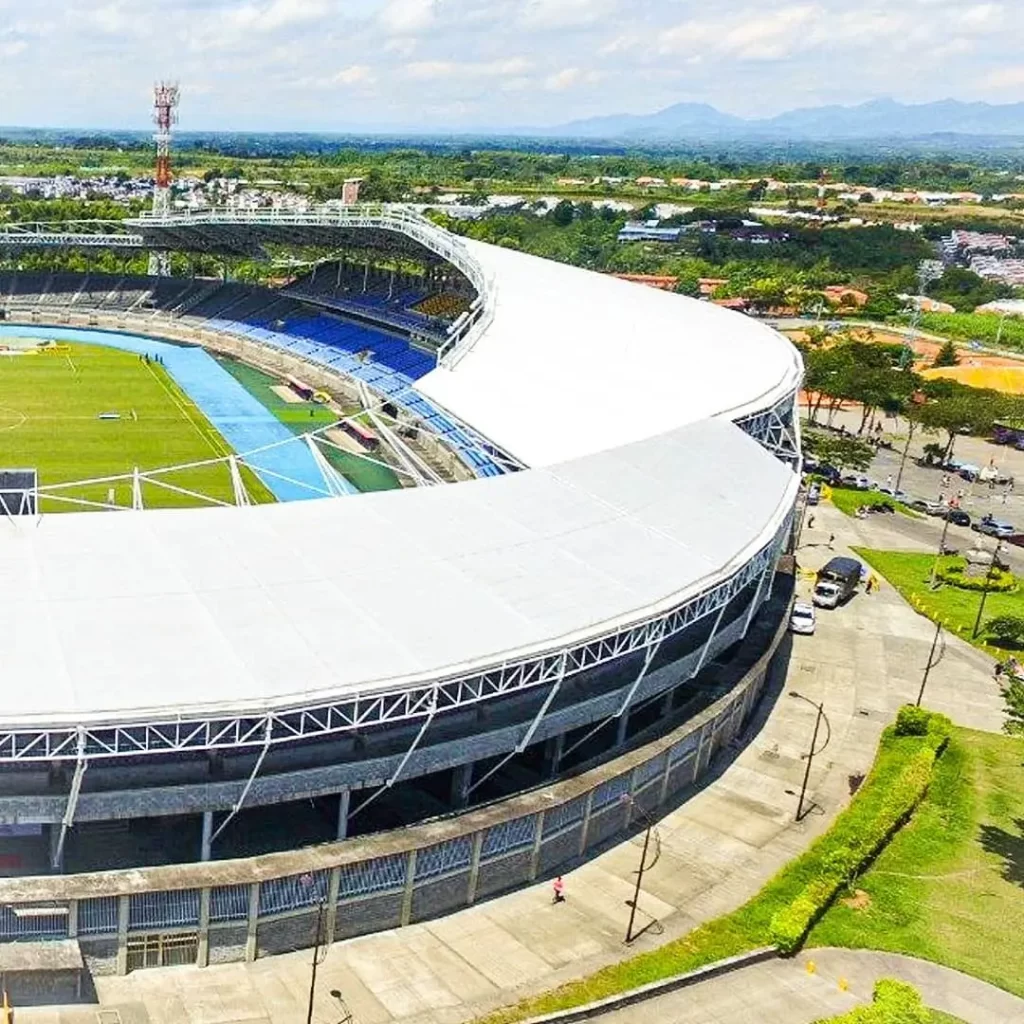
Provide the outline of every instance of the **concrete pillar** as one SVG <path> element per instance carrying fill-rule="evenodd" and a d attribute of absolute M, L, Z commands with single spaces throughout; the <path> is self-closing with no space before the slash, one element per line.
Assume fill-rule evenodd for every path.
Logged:
<path fill-rule="evenodd" d="M 539 866 L 539 861 L 543 836 L 545 812 L 542 810 L 536 815 L 535 824 L 535 828 L 528 877 L 530 881 L 534 881 L 537 877 Z"/>
<path fill-rule="evenodd" d="M 118 898 L 118 945 L 116 957 L 116 974 L 122 976 L 127 974 L 127 941 L 130 911 L 129 896 L 121 894 Z"/>
<path fill-rule="evenodd" d="M 417 851 L 414 849 L 409 852 L 407 860 L 405 885 L 401 909 L 400 925 L 404 926 L 409 925 L 411 918 L 412 904 L 415 882 Z"/>
<path fill-rule="evenodd" d="M 472 850 L 467 891 L 467 904 L 471 904 L 475 901 L 484 831 L 480 830 L 474 834 L 472 842 Z"/>
<path fill-rule="evenodd" d="M 565 733 L 547 738 L 544 749 L 544 770 L 547 778 L 552 778 L 559 773 L 564 749 Z"/>
<path fill-rule="evenodd" d="M 256 958 L 260 883 L 256 882 L 250 885 L 247 921 L 247 932 L 245 952 L 245 962 L 253 962 Z"/>
<path fill-rule="evenodd" d="M 594 790 L 591 789 L 586 796 L 583 821 L 581 827 L 578 854 L 582 857 L 587 847 L 588 836 Z"/>
<path fill-rule="evenodd" d="M 325 908 L 324 935 L 324 945 L 329 946 L 334 942 L 336 930 L 337 908 L 341 876 L 341 867 L 333 867 L 330 872 L 328 881 L 327 904 Z"/>
<path fill-rule="evenodd" d="M 68 938 L 76 938 L 78 935 L 78 899 L 71 899 L 68 903 L 68 916 L 67 920 L 68 928 Z"/>
<path fill-rule="evenodd" d="M 469 792 L 472 781 L 473 763 L 469 762 L 453 769 L 452 776 L 451 799 L 452 806 L 456 809 L 461 809 L 467 806 L 469 798 Z"/>
<path fill-rule="evenodd" d="M 209 959 L 209 933 L 211 894 L 209 888 L 202 888 L 200 892 L 199 910 L 197 967 L 208 967 Z"/>
<path fill-rule="evenodd" d="M 629 713 L 627 709 L 619 717 L 617 724 L 615 747 L 620 749 L 625 743 L 629 720 Z"/>
<path fill-rule="evenodd" d="M 350 791 L 346 789 L 339 794 L 339 800 L 337 824 L 337 832 L 336 839 L 343 840 L 347 838 L 348 830 L 348 821 L 350 806 Z"/>
<path fill-rule="evenodd" d="M 52 872 L 63 873 L 64 851 L 60 848 L 60 839 L 62 827 L 61 822 L 47 824 L 49 853 L 48 857 Z"/>
<path fill-rule="evenodd" d="M 201 851 L 200 859 L 205 862 L 210 860 L 212 851 L 213 821 L 213 811 L 205 811 L 202 815 L 202 828 Z"/>

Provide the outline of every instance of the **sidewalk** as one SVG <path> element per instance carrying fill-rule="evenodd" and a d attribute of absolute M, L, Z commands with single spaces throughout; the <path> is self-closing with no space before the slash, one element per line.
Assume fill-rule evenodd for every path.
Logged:
<path fill-rule="evenodd" d="M 870 1002 L 874 983 L 881 978 L 895 978 L 914 984 L 928 1007 L 955 1015 L 970 1024 L 1024 1024 L 1024 1001 L 991 985 L 939 965 L 895 954 L 837 949 L 813 949 L 792 960 L 775 960 L 751 966 L 594 1018 L 605 1024 L 639 1024 L 653 1019 L 666 1024 L 735 1024 L 742 1021 L 755 1021 L 759 1024 L 808 1024 Z"/>
<path fill-rule="evenodd" d="M 857 595 L 845 608 L 820 614 L 816 636 L 794 638 L 785 684 L 765 698 L 746 746 L 699 792 L 659 822 L 660 858 L 644 875 L 638 922 L 652 915 L 660 922 L 631 947 L 637 952 L 659 944 L 740 905 L 824 829 L 849 798 L 851 777 L 869 770 L 880 733 L 902 703 L 915 699 L 934 630 L 886 585 L 878 595 Z M 319 969 L 314 1021 L 335 1024 L 344 1014 L 330 990 L 339 990 L 358 1024 L 454 1024 L 624 958 L 623 939 L 643 836 L 635 836 L 565 876 L 567 902 L 552 906 L 549 885 L 540 885 L 471 907 L 455 915 L 334 945 Z M 243 964 L 142 970 L 127 976 L 95 979 L 101 1007 L 119 1011 L 122 1024 L 286 1024 L 305 1020 L 311 954 L 307 951 Z M 945 657 L 931 675 L 926 703 L 969 727 L 996 730 L 1002 725 L 1001 701 L 988 658 L 952 638 Z M 884 537 L 822 506 L 799 554 L 800 564 L 814 569 L 850 542 L 884 546 Z M 815 761 L 808 793 L 816 808 L 797 825 L 793 819 L 816 711 L 809 703 L 786 695 L 790 689 L 825 706 L 832 734 L 827 747 Z M 19 1009 L 19 1018 L 37 1024 L 96 1024 L 96 1007 Z M 830 532 L 836 534 L 835 552 L 826 547 Z"/>

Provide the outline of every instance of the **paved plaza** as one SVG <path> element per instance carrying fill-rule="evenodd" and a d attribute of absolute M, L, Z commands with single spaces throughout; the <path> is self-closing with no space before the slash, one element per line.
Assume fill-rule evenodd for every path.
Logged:
<path fill-rule="evenodd" d="M 825 828 L 849 798 L 851 778 L 869 769 L 880 733 L 902 703 L 915 699 L 934 629 L 884 584 L 879 594 L 858 594 L 845 608 L 820 614 L 817 635 L 793 638 L 787 674 L 770 688 L 744 746 L 729 753 L 707 785 L 658 823 L 660 856 L 644 877 L 639 903 L 641 922 L 652 924 L 633 950 L 649 949 L 741 904 Z M 335 944 L 320 967 L 314 1021 L 335 1024 L 350 1010 L 357 1024 L 455 1024 L 620 959 L 642 836 L 623 842 L 565 876 L 567 901 L 553 906 L 548 884 L 520 890 L 438 920 Z M 310 968 L 309 951 L 244 964 L 141 970 L 127 976 L 95 978 L 100 1006 L 117 1012 L 123 1024 L 289 1024 L 305 1020 Z M 944 659 L 932 672 L 925 703 L 966 726 L 992 731 L 1002 727 L 1002 703 L 989 658 L 951 637 Z M 885 547 L 892 540 L 883 521 L 854 522 L 823 505 L 798 554 L 800 565 L 814 569 L 853 542 Z M 815 809 L 798 824 L 794 814 L 818 700 L 824 703 L 831 734 L 827 747 L 815 761 L 809 790 Z M 97 1007 L 19 1009 L 19 1019 L 37 1024 L 95 1024 Z M 826 543 L 835 534 L 834 552 Z"/>

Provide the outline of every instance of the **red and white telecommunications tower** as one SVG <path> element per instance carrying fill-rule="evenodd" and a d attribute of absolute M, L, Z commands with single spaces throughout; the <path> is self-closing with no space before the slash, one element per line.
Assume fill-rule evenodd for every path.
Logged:
<path fill-rule="evenodd" d="M 157 131 L 154 137 L 156 148 L 155 186 L 153 200 L 153 214 L 158 217 L 167 216 L 171 211 L 170 195 L 171 173 L 170 152 L 171 148 L 172 128 L 178 121 L 177 109 L 180 97 L 180 90 L 177 83 L 157 82 L 154 88 L 154 121 L 157 126 Z"/>

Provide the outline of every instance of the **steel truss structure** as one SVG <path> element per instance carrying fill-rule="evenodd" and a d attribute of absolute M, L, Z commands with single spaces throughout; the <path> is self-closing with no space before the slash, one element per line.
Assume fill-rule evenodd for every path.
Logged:
<path fill-rule="evenodd" d="M 640 621 L 548 651 L 457 676 L 346 695 L 305 705 L 270 709 L 260 713 L 182 716 L 153 721 L 86 724 L 48 728 L 13 727 L 0 729 L 0 763 L 76 762 L 211 751 L 245 750 L 328 738 L 382 725 L 413 722 L 554 683 L 584 671 L 657 646 L 707 616 L 717 615 L 754 580 L 762 581 L 774 565 L 791 528 L 791 509 L 771 540 L 730 577 Z"/>
<path fill-rule="evenodd" d="M 323 206 L 304 213 L 279 210 L 218 210 L 160 215 L 153 213 L 125 221 L 126 227 L 138 232 L 147 248 L 218 252 L 229 255 L 250 255 L 262 253 L 264 244 L 340 246 L 353 239 L 353 232 L 372 231 L 404 239 L 456 268 L 470 283 L 478 294 L 469 311 L 455 320 L 439 353 L 440 365 L 453 366 L 474 344 L 494 317 L 497 284 L 470 254 L 461 240 L 406 205 L 394 204 L 358 204 L 339 207 Z"/>
<path fill-rule="evenodd" d="M 799 426 L 799 419 L 796 413 L 797 392 L 793 391 L 769 409 L 736 420 L 736 425 L 753 438 L 782 461 L 794 467 L 798 467 L 802 459 Z"/>

